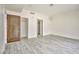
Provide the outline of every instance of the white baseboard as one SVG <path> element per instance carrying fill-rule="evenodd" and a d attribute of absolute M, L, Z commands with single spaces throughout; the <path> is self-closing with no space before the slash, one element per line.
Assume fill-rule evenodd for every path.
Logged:
<path fill-rule="evenodd" d="M 43 36 L 51 35 L 53 34 L 48 33 L 47 34 L 43 34 Z"/>
<path fill-rule="evenodd" d="M 0 53 L 3 54 L 5 50 L 6 46 L 6 44 L 3 44 L 1 50 L 1 52 Z"/>
<path fill-rule="evenodd" d="M 47 33 L 48 34 L 43 34 L 43 36 L 54 35 L 63 37 L 72 39 L 76 39 L 79 40 L 79 38 L 77 37 L 73 37 L 69 36 L 56 33 L 51 34 Z M 31 36 L 27 39 L 36 38 L 37 38 L 37 36 Z"/>
<path fill-rule="evenodd" d="M 65 35 L 57 34 L 58 33 L 54 33 L 51 35 L 55 35 L 68 38 L 72 39 L 76 39 L 79 40 L 79 38 L 77 37 L 73 37 Z"/>

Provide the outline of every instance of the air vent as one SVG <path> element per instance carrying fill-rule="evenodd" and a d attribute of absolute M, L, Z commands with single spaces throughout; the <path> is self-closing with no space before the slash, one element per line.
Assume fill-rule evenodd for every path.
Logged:
<path fill-rule="evenodd" d="M 36 14 L 34 12 L 30 12 L 30 14 Z"/>
<path fill-rule="evenodd" d="M 53 6 L 55 4 L 51 4 L 48 6 Z"/>

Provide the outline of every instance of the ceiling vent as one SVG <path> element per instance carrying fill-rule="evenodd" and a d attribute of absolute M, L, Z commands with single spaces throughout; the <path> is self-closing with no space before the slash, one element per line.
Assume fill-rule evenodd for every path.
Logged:
<path fill-rule="evenodd" d="M 34 12 L 30 12 L 30 14 L 34 15 L 35 13 Z"/>
<path fill-rule="evenodd" d="M 53 6 L 55 4 L 51 4 L 48 6 Z"/>

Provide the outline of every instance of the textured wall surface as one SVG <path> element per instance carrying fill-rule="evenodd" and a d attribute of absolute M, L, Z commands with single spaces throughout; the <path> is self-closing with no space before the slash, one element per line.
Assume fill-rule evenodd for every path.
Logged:
<path fill-rule="evenodd" d="M 77 10 L 73 10 L 75 11 L 64 12 L 66 13 L 59 14 L 53 17 L 52 24 L 52 34 L 55 34 L 68 37 L 72 38 L 79 39 L 79 11 Z"/>
<path fill-rule="evenodd" d="M 4 10 L 3 5 L 0 5 L 0 53 L 4 52 L 3 51 L 4 45 L 5 45 L 4 36 Z"/>

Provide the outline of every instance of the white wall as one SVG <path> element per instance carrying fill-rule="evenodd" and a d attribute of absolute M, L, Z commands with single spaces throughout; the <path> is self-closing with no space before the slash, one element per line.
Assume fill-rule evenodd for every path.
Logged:
<path fill-rule="evenodd" d="M 79 39 L 79 11 L 77 10 L 73 10 L 75 11 L 71 11 L 60 14 L 53 16 L 52 23 L 52 34 L 63 36 L 76 39 Z"/>
<path fill-rule="evenodd" d="M 43 20 L 43 35 L 53 34 L 67 37 L 72 38 L 79 39 L 79 22 L 78 24 L 79 20 L 79 11 L 77 10 L 70 11 L 61 13 L 62 14 L 58 14 L 54 16 L 53 16 L 52 20 L 49 20 L 49 17 L 45 15 L 34 11 L 36 13 L 33 15 L 29 13 L 32 11 L 24 10 L 20 13 L 9 11 L 8 12 L 9 14 L 13 14 L 18 15 L 22 17 L 28 18 L 28 38 L 37 37 L 37 19 L 39 19 Z"/>
<path fill-rule="evenodd" d="M 0 53 L 2 53 L 5 47 L 5 41 L 4 28 L 4 9 L 3 5 L 0 5 Z"/>
<path fill-rule="evenodd" d="M 28 28 L 28 36 L 29 38 L 36 37 L 37 37 L 37 20 L 39 19 L 43 20 L 43 35 L 46 35 L 51 34 L 51 21 L 50 21 L 48 16 L 35 12 L 35 14 L 33 15 L 29 13 L 32 11 L 23 10 L 22 15 L 22 16 L 27 17 L 28 17 L 28 23 L 29 21 Z"/>
<path fill-rule="evenodd" d="M 43 20 L 43 35 L 47 35 L 52 33 L 51 30 L 51 23 L 53 22 L 50 21 L 48 16 L 44 15 L 34 11 L 36 13 L 33 15 L 29 13 L 32 11 L 24 10 L 20 13 L 15 12 L 7 10 L 7 12 L 6 10 L 7 14 L 19 15 L 20 16 L 26 18 L 28 18 L 28 38 L 38 37 L 37 36 L 37 19 L 39 19 Z M 24 36 L 24 34 L 21 34 L 21 36 Z M 22 27 L 22 26 L 21 25 L 21 27 Z"/>

